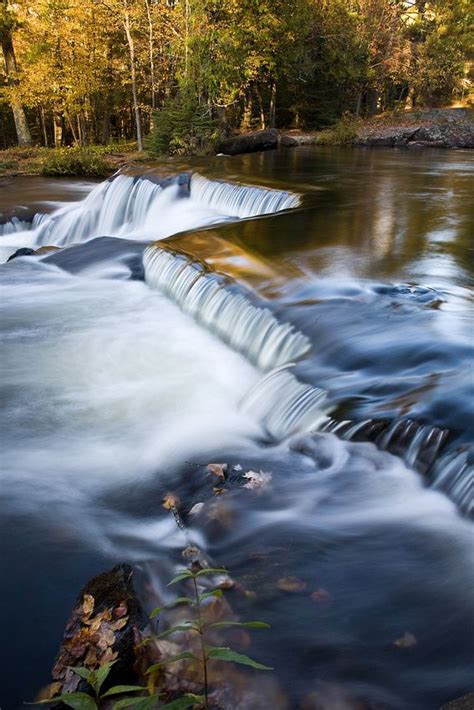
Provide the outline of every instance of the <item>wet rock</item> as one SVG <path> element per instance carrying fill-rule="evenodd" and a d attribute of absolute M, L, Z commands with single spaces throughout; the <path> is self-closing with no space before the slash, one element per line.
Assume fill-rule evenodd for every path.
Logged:
<path fill-rule="evenodd" d="M 281 147 L 296 147 L 306 145 L 313 145 L 315 142 L 315 138 L 313 134 L 303 133 L 290 133 L 281 135 L 280 142 Z"/>
<path fill-rule="evenodd" d="M 31 256 L 37 255 L 34 249 L 28 248 L 18 248 L 12 255 L 11 254 L 7 260 L 7 262 L 8 262 L 18 257 Z"/>
<path fill-rule="evenodd" d="M 440 710 L 474 710 L 474 692 L 465 695 L 461 697 L 448 702 L 441 707 Z"/>
<path fill-rule="evenodd" d="M 245 153 L 249 153 L 274 149 L 278 148 L 278 132 L 274 129 L 269 129 L 240 135 L 228 138 L 219 143 L 216 148 L 216 153 L 220 153 L 232 156 Z"/>
<path fill-rule="evenodd" d="M 136 662 L 135 639 L 137 631 L 141 631 L 147 627 L 148 620 L 135 593 L 132 580 L 133 570 L 129 564 L 119 564 L 109 571 L 98 575 L 89 581 L 78 596 L 75 607 L 66 627 L 61 646 L 52 671 L 54 694 L 88 690 L 88 685 L 70 670 L 71 666 L 82 666 L 94 671 L 108 662 L 115 661 L 103 690 L 115 684 L 136 683 L 137 675 L 134 668 Z"/>

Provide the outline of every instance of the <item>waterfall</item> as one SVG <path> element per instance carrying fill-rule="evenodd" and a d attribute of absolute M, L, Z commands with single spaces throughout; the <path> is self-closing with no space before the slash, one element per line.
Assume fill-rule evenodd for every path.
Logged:
<path fill-rule="evenodd" d="M 253 305 L 248 297 L 242 293 L 226 278 L 206 270 L 201 265 L 191 262 L 186 256 L 152 246 L 145 250 L 143 258 L 145 279 L 150 286 L 161 290 L 180 306 L 183 311 L 191 315 L 199 322 L 213 332 L 234 349 L 244 354 L 247 358 L 261 369 L 265 371 L 296 359 L 308 352 L 310 345 L 308 338 L 289 324 L 279 322 L 268 308 Z"/>
<path fill-rule="evenodd" d="M 268 373 L 244 397 L 241 403 L 241 409 L 256 416 L 272 439 L 280 440 L 298 431 L 307 431 L 318 427 L 326 418 L 328 406 L 326 393 L 322 390 L 300 382 L 288 369 L 292 361 L 308 352 L 310 345 L 308 338 L 291 325 L 279 322 L 268 308 L 254 305 L 247 296 L 227 278 L 212 272 L 182 254 L 154 246 L 145 249 L 143 259 L 146 283 L 153 288 L 157 288 L 178 304 L 180 308 L 234 349 L 240 352 L 260 369 Z"/>
<path fill-rule="evenodd" d="M 288 364 L 274 370 L 265 376 L 246 394 L 241 403 L 242 410 L 251 413 L 258 418 L 271 436 L 276 440 L 280 440 L 291 434 L 301 431 L 309 432 L 318 429 L 327 418 L 326 414 L 329 409 L 326 391 L 300 382 L 288 369 Z"/>
<path fill-rule="evenodd" d="M 30 230 L 32 227 L 33 222 L 24 221 L 14 216 L 11 220 L 4 223 L 0 225 L 0 237 Z"/>
<path fill-rule="evenodd" d="M 194 174 L 191 179 L 190 193 L 192 198 L 219 212 L 235 217 L 244 218 L 273 213 L 296 207 L 300 204 L 300 196 L 294 193 L 283 191 L 230 183 L 226 182 L 210 180 L 198 174 Z"/>
<path fill-rule="evenodd" d="M 9 237 L 8 246 L 32 247 L 44 245 L 67 246 L 84 242 L 95 237 L 106 236 L 133 238 L 144 241 L 161 239 L 178 232 L 236 219 L 274 213 L 298 205 L 300 199 L 298 195 L 283 191 L 210 180 L 197 174 L 190 176 L 186 173 L 160 180 L 145 176 L 135 177 L 121 174 L 96 186 L 84 200 L 61 207 L 49 215 L 36 214 L 32 222 L 24 222 L 15 217 L 10 221 L 0 226 L 0 235 Z"/>
<path fill-rule="evenodd" d="M 346 440 L 359 441 L 371 441 L 379 447 L 403 459 L 407 465 L 425 476 L 430 486 L 446 493 L 465 514 L 474 515 L 474 467 L 469 462 L 469 452 L 461 450 L 445 450 L 449 437 L 449 431 L 428 425 L 422 425 L 412 419 L 401 419 L 391 422 L 369 419 L 358 422 L 347 420 L 341 421 L 330 419 L 322 424 L 321 430 L 333 433 Z"/>
<path fill-rule="evenodd" d="M 433 467 L 431 475 L 432 487 L 443 492 L 456 502 L 461 511 L 474 518 L 474 465 L 469 459 L 470 455 L 469 451 L 464 450 L 448 451 L 438 459 Z"/>

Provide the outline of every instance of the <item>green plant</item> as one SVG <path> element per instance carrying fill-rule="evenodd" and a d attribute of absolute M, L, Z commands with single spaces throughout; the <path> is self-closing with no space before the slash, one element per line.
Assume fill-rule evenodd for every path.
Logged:
<path fill-rule="evenodd" d="M 92 690 L 92 694 L 84 692 L 74 692 L 62 694 L 51 699 L 42 700 L 33 704 L 44 704 L 51 705 L 59 703 L 63 703 L 69 707 L 79 710 L 97 710 L 100 706 L 101 701 L 116 695 L 133 692 L 142 692 L 146 689 L 142 686 L 128 685 L 120 685 L 114 686 L 104 693 L 101 693 L 102 686 L 109 674 L 112 667 L 116 661 L 104 664 L 96 670 L 92 670 L 82 667 L 71 667 L 71 670 L 78 675 L 88 683 Z M 123 707 L 118 702 L 114 707 Z M 129 700 L 131 705 L 134 700 Z"/>
<path fill-rule="evenodd" d="M 320 132 L 316 137 L 316 143 L 320 145 L 351 145 L 357 137 L 360 120 L 349 113 L 344 113 L 340 120 L 331 128 Z"/>
<path fill-rule="evenodd" d="M 181 92 L 176 96 L 168 99 L 161 110 L 155 112 L 153 118 L 153 128 L 147 139 L 147 149 L 151 155 L 165 155 L 204 154 L 210 152 L 214 143 L 218 140 L 220 136 L 216 121 L 212 118 L 209 108 L 198 103 L 190 92 Z"/>
<path fill-rule="evenodd" d="M 64 147 L 66 148 L 48 149 L 41 163 L 41 174 L 49 176 L 65 176 L 69 175 L 80 176 L 102 177 L 108 173 L 107 166 L 101 154 L 101 150 L 90 148 Z"/>
<path fill-rule="evenodd" d="M 211 597 L 221 597 L 223 593 L 221 589 L 215 588 L 206 592 L 199 592 L 198 581 L 203 575 L 216 574 L 226 574 L 226 570 L 218 568 L 202 568 L 198 563 L 194 563 L 190 569 L 185 569 L 180 572 L 169 582 L 168 587 L 182 581 L 188 581 L 192 582 L 193 597 L 186 596 L 178 598 L 166 605 L 153 610 L 151 618 L 158 616 L 163 610 L 183 604 L 195 609 L 194 618 L 182 620 L 180 624 L 171 627 L 151 639 L 161 639 L 178 632 L 187 632 L 194 633 L 199 640 L 200 652 L 196 654 L 189 651 L 183 651 L 159 663 L 154 664 L 148 668 L 147 674 L 151 674 L 167 664 L 187 659 L 195 661 L 202 666 L 204 695 L 204 708 L 208 708 L 209 685 L 208 680 L 208 666 L 210 661 L 230 662 L 252 667 L 259 670 L 271 670 L 273 669 L 258 662 L 246 655 L 238 653 L 229 647 L 220 647 L 208 645 L 205 640 L 208 632 L 214 629 L 230 627 L 239 627 L 261 629 L 268 629 L 269 625 L 261 621 L 240 622 L 230 621 L 209 622 L 204 619 L 202 611 L 202 603 Z"/>
<path fill-rule="evenodd" d="M 185 650 L 147 668 L 146 675 L 150 676 L 168 664 L 184 660 L 193 660 L 201 667 L 203 678 L 203 695 L 188 693 L 163 705 L 157 705 L 165 693 L 155 692 L 153 682 L 146 687 L 137 685 L 117 685 L 102 693 L 102 687 L 116 661 L 108 662 L 94 671 L 83 667 L 71 667 L 72 671 L 88 683 L 92 692 L 88 693 L 83 691 L 64 693 L 49 699 L 42 700 L 31 704 L 53 705 L 61 703 L 77 710 L 99 710 L 103 702 L 115 696 L 133 693 L 149 693 L 145 695 L 121 698 L 113 705 L 113 710 L 131 707 L 141 710 L 183 710 L 196 705 L 209 710 L 209 663 L 214 661 L 235 663 L 251 667 L 258 670 L 273 670 L 271 668 L 258 662 L 246 655 L 237 652 L 230 647 L 214 646 L 206 643 L 206 635 L 213 630 L 233 627 L 261 629 L 269 629 L 269 625 L 261 621 L 240 622 L 232 621 L 205 621 L 202 605 L 206 599 L 223 597 L 223 590 L 215 587 L 209 591 L 199 592 L 198 581 L 202 576 L 212 574 L 227 574 L 223 568 L 202 568 L 199 563 L 193 563 L 189 569 L 183 569 L 169 582 L 168 586 L 187 581 L 191 582 L 193 596 L 180 596 L 169 603 L 152 611 L 151 618 L 155 618 L 165 610 L 185 604 L 196 611 L 191 619 L 186 619 L 158 634 L 143 639 L 142 646 L 167 637 L 179 632 L 194 633 L 198 641 L 199 649 L 198 653 Z"/>

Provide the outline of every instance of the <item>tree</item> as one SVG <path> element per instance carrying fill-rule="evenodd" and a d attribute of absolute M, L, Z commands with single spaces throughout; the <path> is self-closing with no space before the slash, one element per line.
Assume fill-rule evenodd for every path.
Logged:
<path fill-rule="evenodd" d="M 9 90 L 9 97 L 14 119 L 18 145 L 30 145 L 32 141 L 26 118 L 25 112 L 18 95 L 17 89 L 19 84 L 18 71 L 13 42 L 13 33 L 17 25 L 17 20 L 12 10 L 8 7 L 7 0 L 0 0 L 0 41 L 4 62 L 4 68 Z"/>

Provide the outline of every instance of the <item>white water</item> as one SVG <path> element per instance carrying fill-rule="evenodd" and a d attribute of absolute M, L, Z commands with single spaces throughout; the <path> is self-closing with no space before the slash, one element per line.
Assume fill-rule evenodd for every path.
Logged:
<path fill-rule="evenodd" d="M 263 434 L 258 419 L 238 409 L 242 393 L 257 381 L 260 373 L 240 355 L 233 352 L 177 308 L 170 300 L 140 282 L 72 276 L 51 265 L 24 259 L 8 264 L 8 275 L 2 294 L 0 321 L 3 332 L 2 369 L 2 494 L 25 508 L 41 509 L 42 505 L 84 505 L 103 491 L 164 474 L 187 457 L 220 446 L 240 446 Z"/>
<path fill-rule="evenodd" d="M 153 246 L 145 250 L 143 259 L 146 281 L 151 287 L 159 289 L 179 305 L 183 311 L 193 316 L 197 321 L 216 334 L 233 348 L 241 352 L 261 369 L 266 370 L 286 363 L 307 353 L 310 347 L 309 339 L 298 331 L 290 324 L 280 323 L 273 315 L 269 309 L 253 305 L 250 300 L 240 293 L 232 290 L 220 279 L 183 257 Z"/>
<path fill-rule="evenodd" d="M 141 241 L 157 240 L 179 232 L 233 219 L 269 214 L 296 206 L 299 202 L 299 196 L 287 192 L 213 181 L 198 175 L 192 176 L 189 188 L 180 186 L 178 180 L 163 187 L 151 180 L 120 175 L 95 187 L 83 201 L 71 203 L 56 210 L 51 215 L 37 214 L 30 224 L 14 219 L 0 226 L 2 255 L 4 260 L 19 247 L 33 248 L 44 245 L 67 246 L 84 242 L 95 237 L 106 236 L 134 238 Z"/>

